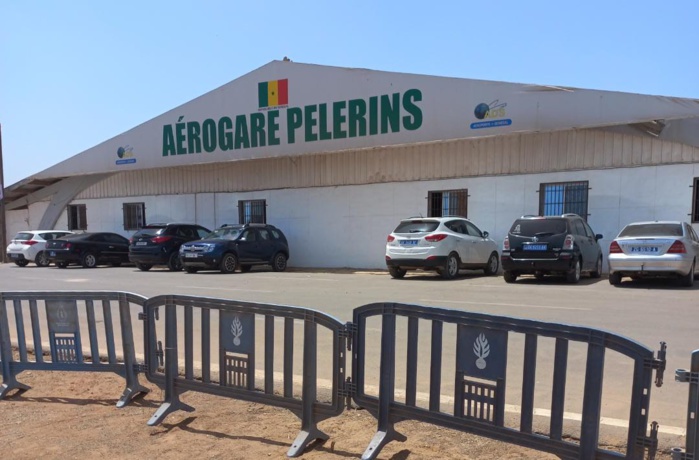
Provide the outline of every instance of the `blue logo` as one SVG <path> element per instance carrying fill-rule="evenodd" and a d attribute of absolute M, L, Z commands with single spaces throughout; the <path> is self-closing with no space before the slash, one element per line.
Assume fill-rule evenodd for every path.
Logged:
<path fill-rule="evenodd" d="M 508 126 L 512 124 L 512 119 L 506 118 L 506 111 L 507 103 L 500 103 L 498 99 L 489 104 L 483 103 L 479 103 L 474 110 L 474 116 L 479 120 L 486 120 L 479 122 L 475 122 L 470 125 L 471 129 L 475 129 L 488 128 L 502 126 Z"/>
<path fill-rule="evenodd" d="M 124 146 L 120 146 L 117 150 L 117 155 L 119 159 L 116 162 L 117 165 L 130 164 L 136 163 L 136 158 L 133 158 L 134 154 L 133 153 L 133 148 L 128 145 Z"/>

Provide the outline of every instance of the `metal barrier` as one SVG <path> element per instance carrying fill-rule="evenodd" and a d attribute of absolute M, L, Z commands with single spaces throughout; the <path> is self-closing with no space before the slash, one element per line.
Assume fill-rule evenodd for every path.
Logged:
<path fill-rule="evenodd" d="M 165 400 L 147 424 L 154 425 L 159 423 L 170 413 L 177 410 L 192 411 L 191 407 L 181 402 L 178 395 L 186 391 L 195 391 L 282 407 L 295 413 L 302 421 L 301 431 L 287 454 L 293 457 L 301 454 L 308 444 L 317 439 L 327 440 L 329 436 L 317 428 L 317 422 L 340 414 L 344 410 L 346 342 L 345 326 L 334 318 L 317 311 L 295 307 L 183 296 L 159 296 L 146 301 L 146 325 L 148 332 L 148 352 L 154 364 L 164 354 L 164 369 L 150 368 L 147 374 L 149 380 L 165 388 Z M 303 327 L 302 358 L 303 379 L 300 394 L 293 394 L 294 352 L 299 345 L 294 339 L 295 322 L 301 322 Z M 332 379 L 329 404 L 317 401 L 318 386 L 317 369 L 319 352 L 323 363 L 332 363 Z M 282 388 L 275 392 L 275 319 L 283 319 L 283 349 Z M 156 340 L 156 313 L 163 306 L 165 311 L 165 351 Z M 331 346 L 318 348 L 318 325 L 331 332 Z M 261 389 L 256 388 L 256 354 L 264 353 L 264 366 L 260 373 Z M 262 340 L 256 340 L 256 322 L 258 318 L 263 323 Z M 200 365 L 195 367 L 195 356 Z"/>
<path fill-rule="evenodd" d="M 656 385 L 661 386 L 665 361 L 665 344 L 661 343 L 658 359 L 654 358 L 652 350 L 623 337 L 595 329 L 437 308 L 389 303 L 376 303 L 354 309 L 353 374 L 356 386 L 355 402 L 370 411 L 378 420 L 378 430 L 363 455 L 362 459 L 373 459 L 389 441 L 406 439 L 393 428 L 396 421 L 417 420 L 472 433 L 552 453 L 562 458 L 621 458 L 642 459 L 647 448 L 652 459 L 657 443 L 657 423 L 653 423 L 650 436 L 646 436 L 653 369 L 657 369 Z M 613 350 L 633 360 L 633 374 L 626 455 L 602 449 L 598 446 L 605 350 Z M 579 444 L 562 438 L 568 346 L 571 341 L 587 343 L 587 352 L 582 415 Z M 550 425 L 548 435 L 534 434 L 533 429 L 535 374 L 537 359 L 537 342 L 539 337 L 555 338 Z M 504 426 L 504 393 L 508 355 L 508 336 L 511 332 L 524 334 L 524 352 L 520 418 L 518 430 Z M 454 384 L 453 409 L 446 413 L 441 407 L 442 360 L 445 350 L 443 346 L 443 328 L 445 324 L 454 324 L 457 329 Z M 429 409 L 416 406 L 416 378 L 418 363 L 419 320 L 427 320 L 431 326 L 429 393 Z M 367 319 L 379 316 L 381 323 L 380 368 L 378 397 L 366 393 Z M 396 401 L 396 351 L 397 347 L 396 320 L 400 317 L 407 318 L 406 375 L 405 402 Z"/>
<path fill-rule="evenodd" d="M 690 370 L 681 369 L 677 369 L 675 375 L 675 381 L 689 383 L 689 389 L 687 418 L 686 441 L 685 449 L 679 448 L 672 449 L 672 460 L 692 460 L 699 459 L 698 445 L 699 441 L 699 400 L 699 349 L 692 352 Z"/>
<path fill-rule="evenodd" d="M 126 378 L 126 387 L 116 406 L 123 407 L 137 395 L 150 391 L 139 383 L 137 373 L 145 371 L 146 365 L 137 364 L 132 325 L 132 314 L 141 315 L 146 298 L 131 293 L 85 291 L 79 292 L 60 291 L 56 292 L 0 292 L 0 353 L 3 381 L 0 391 L 0 400 L 12 390 L 27 390 L 31 387 L 17 381 L 17 375 L 27 370 L 105 372 L 112 372 Z M 117 339 L 122 343 L 122 361 L 118 360 L 116 349 Z M 112 307 L 118 309 L 119 327 L 115 329 Z M 11 342 L 14 337 L 17 343 L 18 361 L 14 356 Z M 89 350 L 83 348 L 83 335 L 89 337 Z M 98 332 L 98 322 L 103 322 L 104 338 Z M 11 323 L 9 313 L 14 316 L 14 328 Z M 94 304 L 101 301 L 101 309 Z M 48 353 L 44 350 L 48 341 Z M 33 361 L 29 353 L 33 351 Z"/>

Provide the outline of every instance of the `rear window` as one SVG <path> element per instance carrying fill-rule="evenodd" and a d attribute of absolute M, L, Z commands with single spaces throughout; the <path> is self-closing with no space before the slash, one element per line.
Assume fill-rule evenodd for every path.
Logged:
<path fill-rule="evenodd" d="M 683 232 L 681 224 L 661 223 L 650 223 L 646 224 L 636 224 L 628 225 L 623 229 L 619 235 L 619 237 L 641 237 L 664 236 L 673 236 L 671 237 L 683 236 Z"/>
<path fill-rule="evenodd" d="M 155 227 L 153 228 L 144 228 L 136 232 L 133 236 L 134 237 L 144 237 L 148 238 L 156 236 L 161 234 L 164 229 L 164 227 Z"/>
<path fill-rule="evenodd" d="M 553 235 L 565 233 L 567 232 L 567 228 L 566 221 L 561 219 L 530 219 L 525 220 L 516 220 L 509 232 L 514 235 L 532 237 L 532 236 Z"/>
<path fill-rule="evenodd" d="M 33 237 L 33 233 L 23 232 L 19 232 L 21 233 L 17 233 L 14 238 L 16 240 L 20 240 L 24 241 L 31 240 Z"/>
<path fill-rule="evenodd" d="M 439 222 L 435 221 L 411 220 L 413 221 L 403 221 L 398 225 L 394 231 L 394 233 L 427 233 L 435 231 L 439 225 Z"/>

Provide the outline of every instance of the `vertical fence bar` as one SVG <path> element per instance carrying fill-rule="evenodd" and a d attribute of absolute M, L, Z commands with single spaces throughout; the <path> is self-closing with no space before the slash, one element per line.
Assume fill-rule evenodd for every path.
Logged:
<path fill-rule="evenodd" d="M 193 364 L 194 359 L 193 344 L 193 307 L 187 304 L 184 308 L 184 346 L 185 368 L 185 378 L 189 380 L 193 379 Z"/>
<path fill-rule="evenodd" d="M 294 340 L 294 318 L 285 318 L 284 325 L 284 359 L 283 368 L 284 366 L 283 375 L 284 397 L 289 398 L 293 396 L 293 362 Z"/>
<path fill-rule="evenodd" d="M 274 368 L 274 315 L 265 315 L 265 375 L 264 377 L 265 381 L 264 385 L 266 394 L 273 394 L 274 390 L 274 374 L 273 376 Z"/>
<path fill-rule="evenodd" d="M 115 343 L 114 339 L 113 322 L 111 311 L 110 302 L 109 300 L 103 300 L 102 304 L 103 308 L 104 322 L 107 346 L 108 355 L 108 359 L 110 364 L 115 364 L 116 362 Z"/>
<path fill-rule="evenodd" d="M 429 411 L 440 411 L 441 395 L 442 351 L 443 322 L 434 320 L 432 324 L 431 351 L 430 370 L 430 392 Z"/>
<path fill-rule="evenodd" d="M 138 393 L 146 393 L 150 390 L 140 385 L 138 378 L 138 374 L 136 370 L 136 353 L 132 325 L 130 304 L 127 298 L 124 294 L 119 294 L 119 312 L 121 333 L 123 354 L 125 369 L 124 375 L 126 379 L 126 387 L 121 397 L 116 406 L 120 408 L 128 404 Z"/>
<path fill-rule="evenodd" d="M 202 361 L 202 381 L 205 383 L 211 383 L 211 352 L 210 319 L 210 309 L 206 308 L 201 308 L 201 333 L 202 331 L 201 339 Z"/>
<path fill-rule="evenodd" d="M 567 371 L 568 349 L 569 341 L 557 337 L 555 347 L 552 392 L 551 410 L 550 433 L 551 439 L 558 440 L 562 440 L 563 419 L 564 415 L 565 399 L 566 377 Z"/>
<path fill-rule="evenodd" d="M 13 302 L 17 332 L 18 349 L 21 362 L 28 362 L 28 356 L 26 342 L 26 338 L 24 328 L 24 322 L 22 308 L 22 301 L 16 298 Z"/>
<path fill-rule="evenodd" d="M 33 340 L 33 344 L 35 352 L 35 358 L 37 363 L 44 363 L 43 352 L 43 347 L 41 341 L 41 334 L 39 318 L 36 300 L 32 299 L 29 303 L 30 307 L 30 318 L 32 326 Z"/>
<path fill-rule="evenodd" d="M 648 413 L 650 398 L 650 393 L 652 378 L 652 368 L 645 366 L 643 358 L 637 358 L 634 364 L 634 368 L 630 406 L 629 425 L 627 443 L 627 456 L 630 458 L 641 458 L 645 449 L 643 446 L 637 444 L 636 441 L 640 437 L 645 437 L 648 418 Z"/>
<path fill-rule="evenodd" d="M 581 424 L 580 453 L 580 459 L 594 458 L 598 443 L 599 437 L 599 429 L 601 410 L 605 351 L 604 340 L 600 333 L 596 333 L 591 336 L 588 348 L 585 379 L 582 418 Z"/>
<path fill-rule="evenodd" d="M 95 314 L 94 311 L 94 304 L 92 300 L 86 300 L 85 302 L 86 314 L 88 322 L 88 333 L 90 344 L 92 365 L 100 365 L 99 347 L 97 335 Z"/>
<path fill-rule="evenodd" d="M 520 431 L 531 434 L 533 425 L 534 395 L 535 390 L 536 374 L 537 335 L 533 334 L 526 334 L 525 339 L 525 345 L 523 367 L 522 399 L 521 410 Z"/>
<path fill-rule="evenodd" d="M 418 357 L 418 336 L 419 332 L 418 323 L 418 318 L 410 316 L 408 320 L 407 347 L 406 380 L 406 405 L 413 407 L 416 405 L 417 381 L 417 373 L 418 367 L 417 363 Z"/>

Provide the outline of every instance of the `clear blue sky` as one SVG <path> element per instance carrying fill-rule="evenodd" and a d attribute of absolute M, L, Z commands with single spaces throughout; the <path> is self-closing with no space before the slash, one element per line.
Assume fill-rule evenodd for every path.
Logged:
<path fill-rule="evenodd" d="M 0 10 L 0 110 L 6 187 L 17 182 L 272 61 L 287 56 L 296 62 L 432 75 L 565 86 L 695 98 L 699 98 L 699 2 L 695 0 L 665 1 L 597 1 L 578 2 L 505 0 L 494 2 L 455 1 L 427 2 L 408 0 L 391 2 L 367 1 L 232 1 L 126 0 L 115 2 L 76 0 L 60 1 L 5 1 Z"/>

